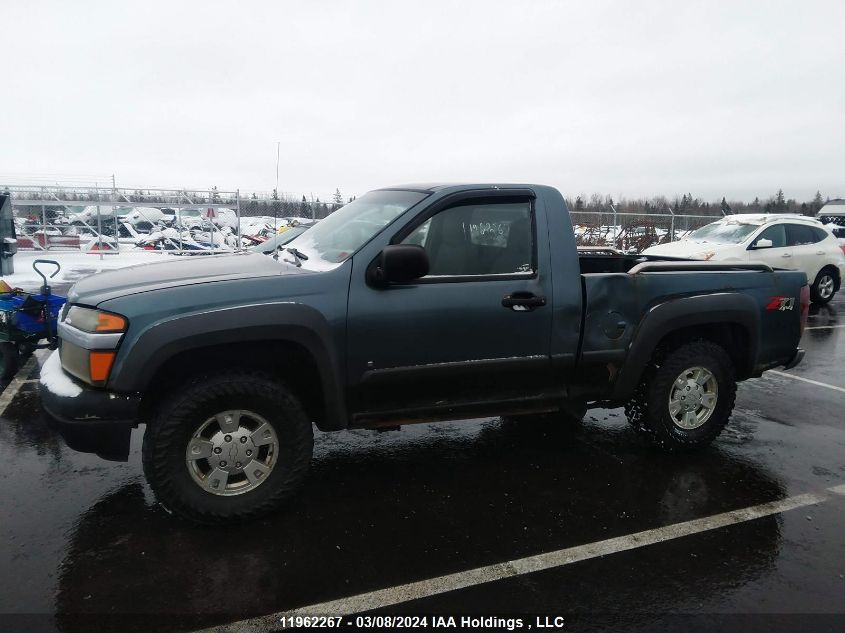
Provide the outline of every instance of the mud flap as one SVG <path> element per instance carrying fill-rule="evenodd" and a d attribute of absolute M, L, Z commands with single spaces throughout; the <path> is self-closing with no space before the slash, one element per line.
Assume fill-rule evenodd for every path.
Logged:
<path fill-rule="evenodd" d="M 58 432 L 69 448 L 79 452 L 94 454 L 103 459 L 108 461 L 127 462 L 129 454 L 132 426 L 128 424 L 115 424 L 107 423 L 95 425 L 80 425 L 63 423 L 47 415 L 48 425 Z"/>

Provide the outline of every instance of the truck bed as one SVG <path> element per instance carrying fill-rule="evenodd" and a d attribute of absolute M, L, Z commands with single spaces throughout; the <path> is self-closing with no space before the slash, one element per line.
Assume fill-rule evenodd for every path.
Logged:
<path fill-rule="evenodd" d="M 662 311 L 675 300 L 693 298 L 701 307 L 701 326 L 691 320 L 689 327 L 693 330 L 706 328 L 719 330 L 717 336 L 725 336 L 725 346 L 736 348 L 750 345 L 756 347 L 753 366 L 741 367 L 738 372 L 741 378 L 758 375 L 789 353 L 800 327 L 800 307 L 785 311 L 768 308 L 774 297 L 795 297 L 795 288 L 805 283 L 803 272 L 775 271 L 766 264 L 698 261 L 624 254 L 619 252 L 579 249 L 584 308 L 583 334 L 578 366 L 592 369 L 582 374 L 587 390 L 598 394 L 616 380 L 616 374 L 624 365 L 632 363 L 632 343 L 641 336 L 643 327 L 650 320 L 652 309 L 660 303 Z M 744 314 L 761 316 L 748 326 L 750 330 L 746 341 L 726 314 L 744 306 Z M 768 334 L 764 344 L 759 339 L 761 330 Z M 671 320 L 664 325 L 664 332 L 673 329 Z M 691 308 L 683 315 L 689 321 Z"/>

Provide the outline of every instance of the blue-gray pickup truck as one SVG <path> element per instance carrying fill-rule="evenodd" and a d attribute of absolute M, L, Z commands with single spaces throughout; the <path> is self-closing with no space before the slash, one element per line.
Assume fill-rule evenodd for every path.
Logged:
<path fill-rule="evenodd" d="M 806 319 L 810 295 L 804 273 L 774 270 L 763 264 L 677 261 L 600 251 L 578 251 L 564 197 L 547 185 L 404 185 L 375 190 L 348 204 L 269 256 L 256 253 L 180 258 L 103 273 L 83 279 L 72 288 L 59 324 L 60 348 L 46 361 L 41 378 L 42 403 L 70 437 L 108 440 L 109 449 L 89 449 L 111 458 L 127 458 L 130 428 L 146 423 L 142 454 L 145 474 L 159 501 L 176 514 L 209 524 L 257 516 L 276 507 L 302 483 L 312 457 L 313 425 L 323 432 L 355 428 L 388 428 L 416 422 L 560 412 L 560 418 L 582 417 L 586 408 L 624 405 L 632 427 L 659 447 L 675 452 L 707 446 L 727 424 L 734 404 L 736 383 L 774 367 L 796 365 L 804 355 L 798 345 Z"/>

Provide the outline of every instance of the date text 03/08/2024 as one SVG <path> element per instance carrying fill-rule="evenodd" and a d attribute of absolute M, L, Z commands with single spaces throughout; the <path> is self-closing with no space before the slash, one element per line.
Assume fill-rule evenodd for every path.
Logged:
<path fill-rule="evenodd" d="M 505 630 L 512 631 L 520 629 L 561 629 L 565 627 L 565 619 L 561 616 L 537 616 L 533 618 L 489 616 L 390 616 L 373 616 L 361 615 L 353 618 L 336 616 L 287 616 L 280 618 L 279 623 L 283 629 L 316 628 L 339 628 L 353 625 L 357 628 L 372 628 L 376 629 L 393 628 L 453 628 L 481 630 Z"/>

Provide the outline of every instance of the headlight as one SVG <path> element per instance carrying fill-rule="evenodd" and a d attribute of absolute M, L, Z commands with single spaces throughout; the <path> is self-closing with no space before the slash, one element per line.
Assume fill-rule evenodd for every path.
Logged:
<path fill-rule="evenodd" d="M 68 311 L 65 319 L 65 323 L 85 332 L 92 333 L 118 333 L 125 332 L 127 327 L 127 320 L 123 317 L 116 314 L 78 306 L 72 306 Z"/>
<path fill-rule="evenodd" d="M 63 368 L 74 376 L 95 386 L 104 386 L 108 380 L 116 354 L 115 348 L 120 334 L 126 331 L 128 323 L 126 318 L 117 314 L 74 305 L 68 308 L 63 324 L 91 335 L 78 340 L 68 331 L 62 342 L 61 357 Z M 99 349 L 101 343 L 106 343 L 107 348 Z"/>

